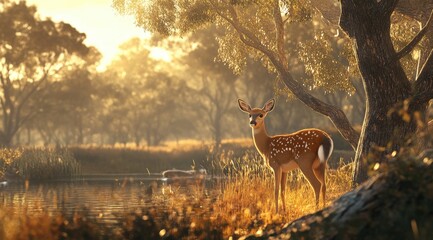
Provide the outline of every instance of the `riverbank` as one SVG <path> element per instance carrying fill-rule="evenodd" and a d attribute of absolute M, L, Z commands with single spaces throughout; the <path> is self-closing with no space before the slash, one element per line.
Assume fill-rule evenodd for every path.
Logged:
<path fill-rule="evenodd" d="M 151 147 L 135 147 L 131 146 L 127 147 L 97 146 L 85 146 L 69 147 L 69 150 L 81 165 L 82 174 L 118 173 L 158 173 L 172 168 L 186 170 L 205 168 L 211 174 L 215 174 L 228 171 L 229 159 L 238 159 L 243 158 L 248 155 L 254 155 L 256 151 L 251 139 L 232 139 L 223 141 L 220 149 L 217 154 L 209 144 L 196 141 L 189 141 L 177 143 L 170 143 L 165 146 Z M 342 160 L 346 164 L 351 162 L 354 155 L 354 151 L 342 150 L 336 149 L 328 162 L 328 166 L 333 169 L 336 169 Z"/>

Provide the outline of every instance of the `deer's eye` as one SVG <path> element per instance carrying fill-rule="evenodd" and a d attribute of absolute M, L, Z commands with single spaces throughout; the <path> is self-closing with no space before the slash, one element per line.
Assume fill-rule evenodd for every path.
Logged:
<path fill-rule="evenodd" d="M 250 119 L 251 118 L 251 114 L 249 114 Z"/>
<path fill-rule="evenodd" d="M 260 114 L 260 118 L 264 117 L 263 116 L 263 114 Z"/>

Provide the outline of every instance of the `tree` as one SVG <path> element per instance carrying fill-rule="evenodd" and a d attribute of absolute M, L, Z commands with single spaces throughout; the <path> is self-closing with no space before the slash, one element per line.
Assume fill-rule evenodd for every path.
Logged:
<path fill-rule="evenodd" d="M 190 44 L 195 46 L 181 59 L 182 63 L 187 66 L 187 70 L 194 72 L 194 76 L 190 77 L 189 81 L 194 83 L 197 96 L 200 100 L 193 103 L 201 112 L 204 118 L 198 118 L 204 120 L 203 124 L 205 128 L 209 128 L 214 140 L 215 149 L 218 149 L 224 136 L 225 129 L 230 115 L 231 103 L 236 96 L 235 82 L 238 77 L 226 66 L 220 61 L 214 61 L 218 56 L 218 44 L 216 37 L 222 33 L 215 28 L 211 28 L 198 31 L 188 37 Z"/>
<path fill-rule="evenodd" d="M 112 62 L 109 69 L 113 72 L 111 81 L 117 82 L 118 89 L 122 97 L 123 101 L 118 103 L 113 106 L 116 112 L 110 110 L 110 113 L 117 113 L 117 117 L 111 118 L 116 131 L 123 129 L 122 133 L 123 143 L 125 144 L 131 136 L 137 147 L 140 143 L 144 138 L 149 146 L 153 146 L 158 145 L 172 133 L 179 133 L 179 128 L 186 128 L 180 121 L 189 115 L 184 113 L 181 99 L 188 93 L 188 89 L 185 83 L 181 80 L 170 75 L 169 64 L 151 57 L 151 49 L 153 47 L 150 41 L 134 38 L 123 44 L 121 47 L 122 52 L 119 57 Z"/>
<path fill-rule="evenodd" d="M 26 5 L 25 0 L 18 3 L 3 0 L 0 10 L 0 98 L 2 125 L 0 132 L 0 145 L 10 146 L 15 135 L 23 125 L 39 113 L 40 103 L 36 99 L 30 100 L 35 96 L 49 90 L 51 82 L 59 80 L 57 74 L 66 64 L 77 63 L 88 53 L 89 49 L 83 42 L 86 36 L 65 22 L 55 23 L 49 19 L 43 20 L 38 17 L 36 7 Z"/>
<path fill-rule="evenodd" d="M 400 51 L 396 51 L 392 42 L 390 29 L 391 25 L 391 15 L 395 11 L 398 1 L 365 2 L 357 1 L 341 1 L 342 10 L 340 22 L 340 26 L 348 35 L 352 39 L 367 98 L 366 115 L 361 134 L 361 140 L 359 144 L 356 158 L 357 162 L 354 181 L 359 183 L 367 179 L 368 162 L 366 158 L 371 152 L 375 157 L 373 161 L 383 162 L 386 155 L 400 150 L 402 145 L 417 132 L 418 121 L 424 121 L 424 117 L 429 100 L 433 97 L 433 56 L 430 49 L 430 53 L 419 74 L 413 81 L 407 76 L 399 59 L 409 52 L 426 31 L 421 31 L 409 44 Z M 431 27 L 431 14 L 430 19 L 426 27 Z"/>
<path fill-rule="evenodd" d="M 53 144 L 53 139 L 58 144 L 83 144 L 86 136 L 89 136 L 96 116 L 94 107 L 95 101 L 93 97 L 96 95 L 96 90 L 93 84 L 93 76 L 89 69 L 83 68 L 73 68 L 61 74 L 62 81 L 58 81 L 51 84 L 50 90 L 44 96 L 36 95 L 36 98 L 42 98 L 43 100 L 39 107 L 40 114 L 32 120 L 32 124 L 38 126 L 36 129 L 42 137 L 45 144 Z"/>
<path fill-rule="evenodd" d="M 402 145 L 416 132 L 417 120 L 421 119 L 426 109 L 427 103 L 431 97 L 433 62 L 432 55 L 428 54 L 426 61 L 416 80 L 412 82 L 407 77 L 399 60 L 408 53 L 431 27 L 431 21 L 427 21 L 423 29 L 402 51 L 396 52 L 391 37 L 391 15 L 396 9 L 398 1 L 341 1 L 341 11 L 340 26 L 352 40 L 358 65 L 366 93 L 366 114 L 361 135 L 356 132 L 341 109 L 327 103 L 312 95 L 308 90 L 308 84 L 295 79 L 290 70 L 286 45 L 287 25 L 294 21 L 301 21 L 314 15 L 309 1 L 230 1 L 226 0 L 216 1 L 190 1 L 158 0 L 143 2 L 123 0 L 113 0 L 114 5 L 120 12 L 135 15 L 137 24 L 151 31 L 167 35 L 183 34 L 214 23 L 225 30 L 225 35 L 220 40 L 219 56 L 236 71 L 240 71 L 245 63 L 247 53 L 259 60 L 271 70 L 275 71 L 290 92 L 309 107 L 329 118 L 342 135 L 357 151 L 356 157 L 357 167 L 354 177 L 354 182 L 359 183 L 367 178 L 368 167 L 373 162 L 385 161 L 385 156 L 399 150 Z M 375 156 L 369 159 L 367 163 L 367 156 Z M 399 136 L 396 142 L 393 136 Z M 350 76 L 343 71 L 342 75 Z M 401 12 L 406 7 L 400 7 Z M 317 4 L 318 8 L 324 4 Z M 325 10 L 321 14 L 328 14 Z"/>

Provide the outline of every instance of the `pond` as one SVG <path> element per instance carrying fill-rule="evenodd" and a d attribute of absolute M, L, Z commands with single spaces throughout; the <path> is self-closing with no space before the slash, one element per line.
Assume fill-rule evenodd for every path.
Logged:
<path fill-rule="evenodd" d="M 96 219 L 98 223 L 104 224 L 108 226 L 115 226 L 119 224 L 124 217 L 126 213 L 130 213 L 140 209 L 152 207 L 158 207 L 163 208 L 165 203 L 164 199 L 172 197 L 175 193 L 189 196 L 198 194 L 202 197 L 213 198 L 221 193 L 221 184 L 217 183 L 220 179 L 207 177 L 201 180 L 193 179 L 185 179 L 173 182 L 159 174 L 106 174 L 102 175 L 89 175 L 78 178 L 65 180 L 55 180 L 47 182 L 28 182 L 4 183 L 0 184 L 0 205 L 10 207 L 17 211 L 24 210 L 29 213 L 34 213 L 45 212 L 55 215 L 60 213 L 66 216 L 70 216 L 75 213 L 84 213 L 89 217 Z"/>

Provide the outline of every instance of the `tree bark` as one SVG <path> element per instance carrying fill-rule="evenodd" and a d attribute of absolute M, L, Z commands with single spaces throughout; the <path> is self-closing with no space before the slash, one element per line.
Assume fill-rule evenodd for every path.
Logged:
<path fill-rule="evenodd" d="M 340 26 L 352 39 L 367 98 L 365 118 L 355 158 L 356 165 L 353 180 L 356 185 L 368 179 L 369 166 L 376 162 L 382 162 L 386 160 L 386 155 L 399 150 L 416 131 L 417 127 L 415 113 L 424 113 L 426 109 L 426 99 L 419 101 L 413 101 L 417 96 L 400 63 L 396 58 L 397 54 L 394 48 L 390 35 L 390 17 L 395 8 L 398 1 L 383 1 L 379 3 L 375 2 L 341 0 L 341 10 Z"/>
<path fill-rule="evenodd" d="M 429 15 L 433 8 L 433 0 L 407 0 L 403 1 L 399 1 L 396 6 L 396 11 L 397 11 L 411 18 L 415 19 L 420 22 L 423 22 Z M 317 9 L 328 22 L 336 26 L 338 26 L 339 21 L 340 17 L 340 4 L 338 0 L 311 0 L 312 5 Z"/>

